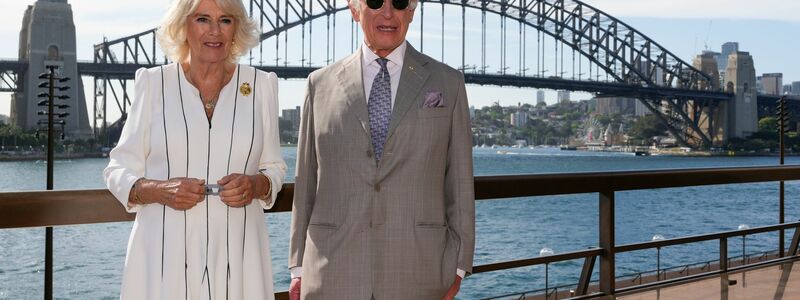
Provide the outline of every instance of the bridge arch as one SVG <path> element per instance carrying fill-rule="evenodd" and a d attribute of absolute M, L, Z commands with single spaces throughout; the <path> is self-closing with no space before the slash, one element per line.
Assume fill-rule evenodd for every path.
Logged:
<path fill-rule="evenodd" d="M 712 90 L 712 77 L 687 63 L 647 36 L 620 20 L 579 0 L 419 0 L 417 22 L 424 33 L 424 9 L 431 4 L 441 5 L 444 29 L 445 6 L 460 7 L 462 16 L 462 67 L 468 81 L 472 83 L 588 91 L 601 94 L 640 98 L 645 106 L 663 122 L 682 144 L 709 145 L 713 142 L 699 125 L 698 116 L 688 116 L 692 112 L 697 112 L 715 101 L 727 101 L 731 95 Z M 328 43 L 332 53 L 326 52 L 328 64 L 336 58 L 336 15 L 348 10 L 347 0 L 243 0 L 249 8 L 250 16 L 260 24 L 262 30 L 260 52 L 262 60 L 266 44 L 275 42 L 275 66 L 258 66 L 276 72 L 287 78 L 303 78 L 317 67 L 311 67 L 312 52 L 312 29 L 318 19 L 328 17 Z M 95 65 L 102 69 L 95 78 L 95 102 L 105 106 L 109 88 L 124 116 L 129 101 L 125 92 L 125 81 L 132 79 L 133 67 L 150 66 L 167 61 L 157 50 L 155 28 L 140 33 L 95 45 Z M 551 37 L 561 49 L 561 76 L 543 77 L 544 71 L 540 70 L 540 77 L 525 75 L 525 58 L 521 59 L 520 76 L 506 75 L 505 44 L 510 44 L 506 38 L 506 19 L 515 21 L 523 28 L 534 28 L 540 34 Z M 465 48 L 466 41 L 463 26 L 467 9 L 481 13 L 483 25 L 482 73 L 467 72 Z M 485 51 L 486 14 L 500 16 L 502 35 L 502 57 L 500 76 L 486 73 Z M 588 61 L 589 70 L 601 70 L 616 83 L 594 81 L 564 80 L 564 45 L 573 50 L 573 69 L 576 53 L 581 54 L 578 63 Z M 301 54 L 290 53 L 290 35 L 293 43 L 302 38 Z M 109 80 L 118 80 L 123 92 L 123 98 L 120 102 Z M 351 27 L 351 50 L 357 40 L 358 30 Z M 289 62 L 289 56 L 300 56 L 301 66 Z M 283 66 L 278 66 L 280 46 L 284 52 Z M 527 53 L 525 40 L 521 37 L 520 53 Z M 547 67 L 543 56 L 538 68 Z M 314 36 L 325 35 L 323 27 L 321 35 L 314 29 Z M 255 50 L 250 55 L 252 65 L 255 57 Z M 301 31 L 289 32 L 300 26 Z M 556 73 L 560 65 L 556 62 Z"/>
<path fill-rule="evenodd" d="M 576 51 L 621 83 L 651 86 L 673 87 L 692 90 L 703 90 L 710 86 L 711 77 L 690 65 L 650 38 L 626 23 L 592 6 L 576 0 L 419 0 L 420 4 L 430 3 L 457 6 L 494 14 L 517 21 L 548 35 Z M 257 7 L 260 13 L 258 17 L 266 22 L 268 26 L 261 36 L 262 41 L 275 37 L 293 28 L 323 17 L 327 17 L 348 9 L 345 1 L 320 1 L 323 10 L 314 12 L 312 6 L 306 7 L 290 1 L 281 0 L 272 5 L 269 0 L 266 5 L 253 4 L 250 8 Z M 282 12 L 280 3 L 285 3 Z"/>

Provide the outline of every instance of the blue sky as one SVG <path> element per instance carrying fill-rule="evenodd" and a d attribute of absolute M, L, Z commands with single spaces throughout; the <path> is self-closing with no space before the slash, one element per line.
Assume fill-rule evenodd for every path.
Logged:
<path fill-rule="evenodd" d="M 656 41 L 688 63 L 708 45 L 708 49 L 719 51 L 720 44 L 730 41 L 739 41 L 741 51 L 748 51 L 753 55 L 757 74 L 780 72 L 784 73 L 784 84 L 800 80 L 800 61 L 797 54 L 800 47 L 800 1 L 786 0 L 761 0 L 757 2 L 741 0 L 711 0 L 701 1 L 679 0 L 666 1 L 654 0 L 589 0 L 585 2 L 620 19 Z M 77 31 L 78 46 L 77 53 L 79 59 L 89 60 L 92 56 L 92 45 L 101 41 L 104 36 L 113 39 L 137 33 L 156 26 L 168 5 L 167 1 L 159 0 L 118 1 L 96 0 L 71 0 Z M 24 10 L 33 0 L 5 0 L 0 6 L 0 41 L 0 59 L 16 59 L 18 50 L 18 36 Z M 471 104 L 479 108 L 498 101 L 503 105 L 511 105 L 520 102 L 534 102 L 536 91 L 531 89 L 467 86 Z M 429 42 L 428 38 L 437 40 L 441 35 L 438 5 L 426 6 L 425 25 L 425 51 L 435 58 L 441 58 L 440 42 Z M 283 109 L 300 105 L 305 84 L 304 80 L 289 80 L 280 82 L 280 102 Z M 452 24 L 446 16 L 445 41 L 455 37 L 460 41 L 460 17 Z M 409 41 L 419 44 L 419 10 L 409 33 Z M 0 92 L 0 114 L 9 114 L 10 94 Z M 494 40 L 499 30 L 499 22 L 490 22 L 487 36 Z M 340 30 L 349 30 L 349 14 L 339 14 Z M 480 26 L 468 26 L 468 37 L 480 32 Z M 341 41 L 337 56 L 343 55 L 350 50 Z M 508 49 L 509 60 L 513 61 L 516 56 L 515 47 Z M 487 64 L 497 67 L 496 56 L 490 55 Z M 573 95 L 573 100 L 588 98 L 588 94 Z M 475 54 L 468 54 L 468 64 L 476 64 L 478 60 L 470 58 Z M 554 101 L 554 92 L 548 91 L 548 102 Z M 450 59 L 451 55 L 447 52 L 445 62 L 455 65 Z M 290 37 L 299 38 L 296 33 L 290 33 Z M 460 63 L 460 52 L 456 60 Z M 324 51 L 315 50 L 318 55 Z M 509 22 L 514 29 L 517 25 Z M 323 30 L 321 26 L 314 30 Z"/>

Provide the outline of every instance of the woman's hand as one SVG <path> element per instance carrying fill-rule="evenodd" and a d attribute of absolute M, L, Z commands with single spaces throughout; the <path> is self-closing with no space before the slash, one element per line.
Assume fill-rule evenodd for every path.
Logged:
<path fill-rule="evenodd" d="M 269 187 L 263 187 L 267 184 L 261 181 L 267 181 L 261 178 L 265 177 L 259 174 L 250 176 L 242 174 L 235 173 L 226 176 L 216 182 L 222 186 L 222 190 L 220 193 L 220 198 L 222 202 L 231 207 L 242 207 L 250 204 L 255 196 L 266 194 L 264 191 L 269 189 Z"/>
<path fill-rule="evenodd" d="M 136 190 L 131 193 L 138 195 L 140 204 L 159 203 L 170 207 L 176 210 L 186 210 L 192 208 L 200 202 L 204 200 L 205 194 L 205 180 L 193 178 L 173 178 L 166 181 L 143 179 L 137 182 Z"/>

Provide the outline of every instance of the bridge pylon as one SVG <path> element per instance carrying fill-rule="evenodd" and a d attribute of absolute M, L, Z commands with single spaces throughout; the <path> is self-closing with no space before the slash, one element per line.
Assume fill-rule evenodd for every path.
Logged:
<path fill-rule="evenodd" d="M 76 34 L 71 7 L 66 0 L 38 0 L 25 11 L 22 27 L 20 31 L 19 59 L 27 62 L 27 69 L 20 74 L 17 84 L 21 86 L 12 96 L 11 115 L 12 123 L 26 130 L 38 129 L 40 116 L 36 113 L 42 108 L 37 105 L 39 99 L 36 94 L 40 89 L 38 75 L 45 72 L 47 66 L 53 65 L 58 66 L 59 76 L 73 78 L 71 88 L 63 93 L 71 98 L 65 102 L 71 106 L 65 111 L 70 114 L 66 117 L 65 135 L 71 138 L 88 138 L 92 136 L 92 130 L 89 124 L 86 103 L 83 90 L 83 84 L 78 72 L 76 52 Z"/>
<path fill-rule="evenodd" d="M 747 52 L 737 52 L 729 55 L 728 59 L 728 63 L 725 75 L 725 91 L 730 92 L 735 94 L 735 98 L 727 108 L 728 120 L 728 130 L 727 137 L 745 138 L 751 134 L 756 132 L 758 119 L 756 75 L 752 56 Z"/>
<path fill-rule="evenodd" d="M 704 132 L 711 142 L 709 146 L 722 146 L 727 140 L 727 110 L 728 103 L 721 101 L 707 101 L 695 99 L 687 102 L 685 109 L 693 122 Z M 706 52 L 693 58 L 693 66 L 702 72 L 710 76 L 711 80 L 699 83 L 701 89 L 716 91 L 721 91 L 719 68 L 715 56 L 709 52 Z"/>

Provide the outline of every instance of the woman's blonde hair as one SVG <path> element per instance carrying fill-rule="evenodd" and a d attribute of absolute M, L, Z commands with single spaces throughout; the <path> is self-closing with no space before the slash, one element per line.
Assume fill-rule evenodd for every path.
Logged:
<path fill-rule="evenodd" d="M 186 28 L 186 22 L 188 17 L 194 13 L 202 0 L 175 0 L 172 6 L 162 21 L 161 25 L 157 31 L 157 36 L 162 49 L 167 56 L 172 60 L 178 62 L 185 62 L 189 60 L 191 56 L 190 49 L 187 41 Z M 236 29 L 233 39 L 229 61 L 235 64 L 240 57 L 260 42 L 260 33 L 255 22 L 250 19 L 241 0 L 212 0 L 225 12 L 235 19 Z"/>

